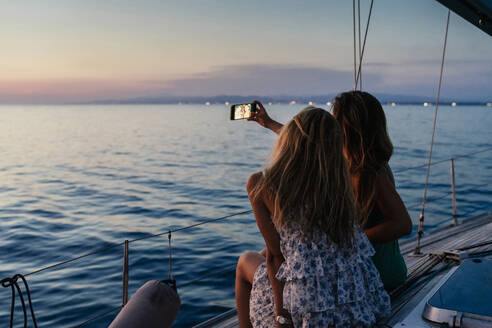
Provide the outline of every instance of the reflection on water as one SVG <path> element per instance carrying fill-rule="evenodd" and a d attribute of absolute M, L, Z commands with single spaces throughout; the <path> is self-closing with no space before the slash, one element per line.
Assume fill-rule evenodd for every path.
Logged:
<path fill-rule="evenodd" d="M 0 227 L 3 237 L 0 241 L 0 274 L 2 278 L 18 272 L 23 273 L 105 246 L 154 233 L 249 209 L 245 186 L 246 177 L 266 164 L 276 135 L 252 122 L 229 120 L 229 107 L 201 105 L 123 106 L 0 106 Z M 122 248 L 118 247 L 105 253 L 83 259 L 66 266 L 28 276 L 39 326 L 64 327 L 75 324 L 121 303 L 121 284 Z M 263 248 L 263 242 L 251 215 L 242 215 L 173 235 L 174 267 L 178 285 L 201 275 L 233 265 L 242 251 Z M 433 112 L 424 107 L 398 106 L 385 108 L 391 136 L 396 147 L 391 165 L 396 174 L 397 186 L 416 224 L 425 180 L 425 168 L 400 172 L 405 167 L 424 164 L 428 153 Z M 491 147 L 492 112 L 485 107 L 441 107 L 434 151 L 436 160 Z M 234 306 L 233 291 L 234 272 L 180 289 L 183 305 L 176 326 L 186 327 Z M 492 152 L 485 152 L 470 158 L 458 158 L 455 163 L 459 213 L 472 215 L 488 210 L 491 204 Z M 130 294 L 149 279 L 164 279 L 167 275 L 167 236 L 130 244 Z M 449 163 L 432 166 L 429 198 L 437 198 L 450 190 Z M 434 226 L 451 216 L 451 201 L 449 197 L 428 204 L 425 225 Z M 302 107 L 277 105 L 270 108 L 272 117 L 285 122 Z M 0 297 L 0 324 L 8 324 L 11 291 L 4 288 Z M 106 327 L 113 314 L 93 323 L 90 327 Z M 18 307 L 16 321 L 23 318 Z"/>

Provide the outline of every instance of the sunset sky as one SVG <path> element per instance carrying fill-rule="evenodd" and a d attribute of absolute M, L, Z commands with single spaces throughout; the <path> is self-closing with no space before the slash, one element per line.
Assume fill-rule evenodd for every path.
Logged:
<path fill-rule="evenodd" d="M 0 54 L 0 103 L 62 103 L 165 95 L 212 96 L 221 94 L 256 95 L 318 95 L 343 91 L 353 87 L 353 44 L 352 1 L 342 0 L 323 1 L 261 0 L 235 1 L 149 1 L 79 0 L 13 1 L 1 0 L 0 38 L 2 46 Z M 439 73 L 447 11 L 441 4 L 429 0 L 375 0 L 364 59 L 363 74 L 363 88 L 371 92 L 423 96 L 435 96 Z M 489 100 L 492 96 L 492 38 L 452 12 L 442 95 L 460 100 Z M 367 17 L 370 0 L 361 0 L 363 24 Z"/>

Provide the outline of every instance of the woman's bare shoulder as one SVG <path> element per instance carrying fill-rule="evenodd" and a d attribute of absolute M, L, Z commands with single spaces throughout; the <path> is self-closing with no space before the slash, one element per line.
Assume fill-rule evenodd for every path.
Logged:
<path fill-rule="evenodd" d="M 263 177 L 263 173 L 262 171 L 258 171 L 258 172 L 252 174 L 248 179 L 246 186 L 248 192 L 252 191 L 262 178 Z"/>

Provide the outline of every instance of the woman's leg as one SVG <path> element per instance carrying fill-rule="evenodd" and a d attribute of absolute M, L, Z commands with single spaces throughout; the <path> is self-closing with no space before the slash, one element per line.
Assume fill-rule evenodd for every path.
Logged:
<path fill-rule="evenodd" d="M 255 272 L 258 266 L 264 262 L 265 262 L 265 257 L 259 253 L 255 252 L 248 252 L 241 255 L 238 261 L 236 269 L 235 294 L 236 294 L 236 305 L 240 328 L 251 327 L 249 316 L 249 302 L 252 285 Z"/>

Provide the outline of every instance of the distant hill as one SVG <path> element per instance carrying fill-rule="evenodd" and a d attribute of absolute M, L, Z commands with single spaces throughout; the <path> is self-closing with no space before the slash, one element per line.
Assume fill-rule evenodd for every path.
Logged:
<path fill-rule="evenodd" d="M 259 100 L 265 103 L 269 102 L 287 104 L 293 101 L 301 104 L 305 104 L 311 102 L 315 104 L 325 104 L 333 101 L 337 94 L 327 94 L 325 95 L 287 96 L 288 95 L 268 96 L 250 95 L 246 96 L 238 95 L 219 95 L 207 97 L 203 96 L 157 96 L 141 97 L 126 99 L 102 100 L 90 102 L 87 104 L 176 104 L 180 103 L 185 104 L 203 104 L 207 103 L 214 104 L 223 104 L 227 102 L 231 103 L 246 103 L 255 100 Z M 435 98 L 407 95 L 396 95 L 373 93 L 382 104 L 388 104 L 394 102 L 398 104 L 423 104 L 424 102 L 435 103 Z M 461 105 L 485 105 L 487 102 L 479 101 L 457 101 Z M 441 99 L 441 104 L 450 104 L 454 100 L 445 99 Z"/>

